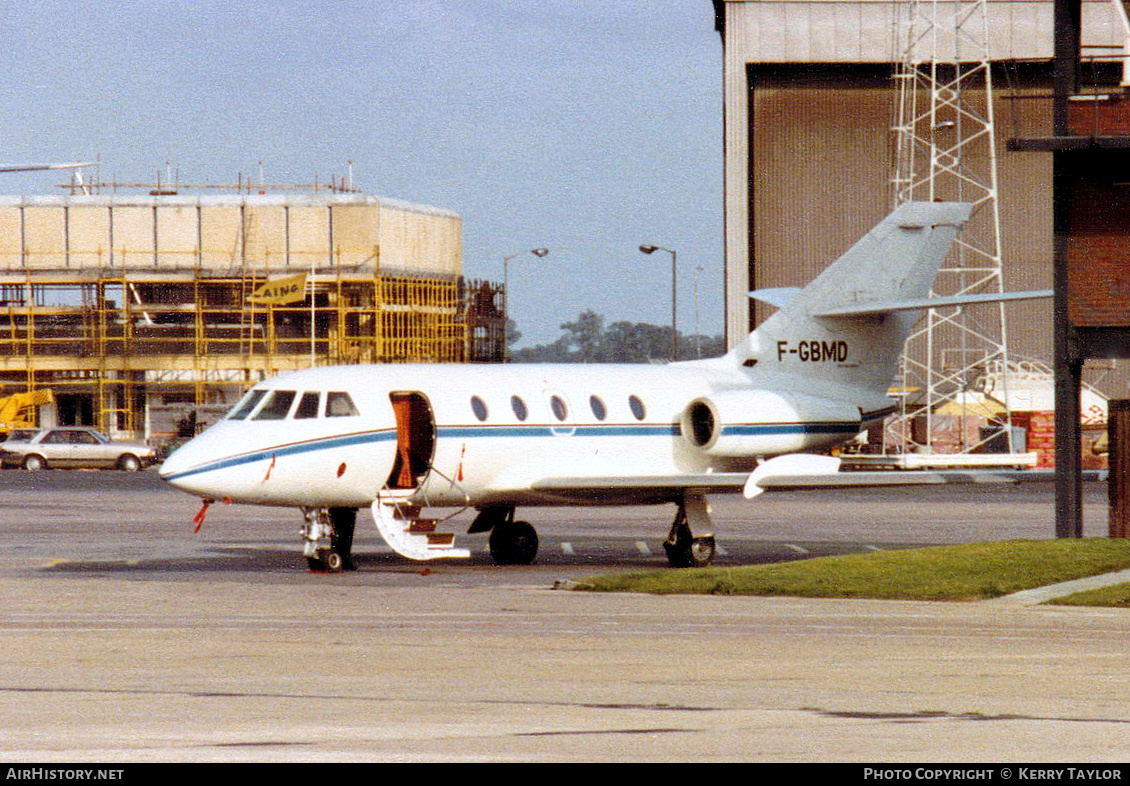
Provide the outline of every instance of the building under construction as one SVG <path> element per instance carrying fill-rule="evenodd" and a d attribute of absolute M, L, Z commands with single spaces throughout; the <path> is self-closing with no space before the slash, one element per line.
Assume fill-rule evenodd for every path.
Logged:
<path fill-rule="evenodd" d="M 137 195 L 85 193 L 56 197 L 0 197 L 0 396 L 49 388 L 56 404 L 40 414 L 43 423 L 95 425 L 110 434 L 164 440 L 187 434 L 219 416 L 247 387 L 269 375 L 316 364 L 387 362 L 469 362 L 501 359 L 504 327 L 499 288 L 485 282 L 466 282 L 462 275 L 461 219 L 453 213 L 333 188 L 286 194 L 264 192 L 191 195 L 153 187 Z"/>

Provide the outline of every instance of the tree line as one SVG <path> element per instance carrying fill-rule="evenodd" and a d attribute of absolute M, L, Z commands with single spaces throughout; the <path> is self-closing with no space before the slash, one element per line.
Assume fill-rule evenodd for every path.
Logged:
<path fill-rule="evenodd" d="M 518 363 L 632 363 L 664 362 L 670 360 L 672 344 L 671 327 L 624 321 L 615 322 L 605 327 L 603 316 L 591 310 L 586 310 L 579 315 L 577 320 L 560 325 L 563 334 L 552 343 L 510 350 L 511 361 Z M 713 357 L 726 353 L 724 336 L 686 335 L 676 332 L 679 360 Z M 510 329 L 508 333 L 510 345 L 516 343 L 522 336 L 517 330 Z"/>

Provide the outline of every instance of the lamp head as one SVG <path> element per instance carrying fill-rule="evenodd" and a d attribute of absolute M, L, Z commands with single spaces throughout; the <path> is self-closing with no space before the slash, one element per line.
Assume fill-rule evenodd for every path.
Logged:
<path fill-rule="evenodd" d="M 639 248 L 640 251 L 646 254 L 651 254 L 659 248 L 653 245 L 640 245 Z"/>
<path fill-rule="evenodd" d="M 536 248 L 531 250 L 531 253 L 540 258 L 544 257 L 549 254 L 549 249 L 545 248 Z"/>

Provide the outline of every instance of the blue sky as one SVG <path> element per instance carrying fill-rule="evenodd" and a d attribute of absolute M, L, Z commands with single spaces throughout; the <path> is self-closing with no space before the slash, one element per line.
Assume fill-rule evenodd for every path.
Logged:
<path fill-rule="evenodd" d="M 351 160 L 355 185 L 366 192 L 455 210 L 463 219 L 465 274 L 502 280 L 502 257 L 536 247 L 551 249 L 544 260 L 525 253 L 510 265 L 511 310 L 527 345 L 555 339 L 561 323 L 590 308 L 613 320 L 670 323 L 670 256 L 638 252 L 641 242 L 678 251 L 680 331 L 694 331 L 695 268 L 699 270 L 700 329 L 707 334 L 722 331 L 722 49 L 710 0 L 270 0 L 171 2 L 38 0 L 34 3 L 3 1 L 0 8 L 6 43 L 0 80 L 0 164 L 101 159 L 104 179 L 151 180 L 171 169 L 185 182 L 229 182 L 263 172 L 267 182 L 309 182 L 344 175 Z M 66 174 L 0 174 L 0 194 L 57 194 Z"/>

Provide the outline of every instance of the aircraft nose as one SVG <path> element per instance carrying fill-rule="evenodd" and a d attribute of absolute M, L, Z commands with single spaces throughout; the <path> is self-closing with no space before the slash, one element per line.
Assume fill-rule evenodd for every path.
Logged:
<path fill-rule="evenodd" d="M 193 470 L 198 469 L 207 452 L 201 444 L 201 437 L 196 437 L 173 451 L 164 461 L 158 471 L 160 477 L 174 487 L 193 493 L 201 493 L 197 483 L 192 480 L 197 474 Z"/>
<path fill-rule="evenodd" d="M 174 453 L 167 457 L 162 463 L 158 469 L 158 473 L 160 477 L 168 482 L 172 482 L 171 477 L 176 475 L 183 467 L 183 462 L 176 458 Z"/>
<path fill-rule="evenodd" d="M 158 470 L 158 473 L 161 478 L 167 481 L 181 472 L 187 467 L 187 462 L 184 455 L 185 449 L 190 443 L 185 443 L 172 451 L 164 460 Z"/>
<path fill-rule="evenodd" d="M 159 477 L 166 482 L 177 488 L 184 488 L 183 478 L 182 474 L 188 465 L 186 461 L 174 453 L 169 456 L 161 465 L 158 470 Z"/>

